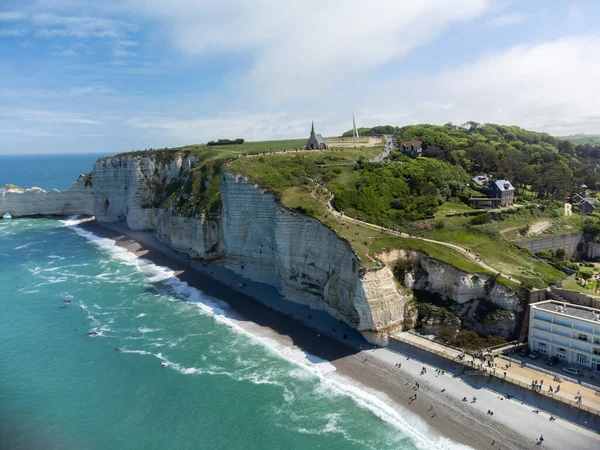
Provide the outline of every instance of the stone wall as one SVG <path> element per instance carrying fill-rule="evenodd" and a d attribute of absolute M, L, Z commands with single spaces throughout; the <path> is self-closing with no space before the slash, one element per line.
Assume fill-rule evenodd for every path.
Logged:
<path fill-rule="evenodd" d="M 565 249 L 567 257 L 571 257 L 576 255 L 578 246 L 579 244 L 583 243 L 583 234 L 579 233 L 577 234 L 573 234 L 558 236 L 554 236 L 523 241 L 518 242 L 516 243 L 519 247 L 524 248 L 535 254 L 540 251 L 551 250 L 555 250 L 561 248 Z"/>
<path fill-rule="evenodd" d="M 561 297 L 571 303 L 583 306 L 595 308 L 600 308 L 600 298 L 591 296 L 586 294 L 554 287 L 551 287 L 551 292 L 556 295 Z"/>
<path fill-rule="evenodd" d="M 598 243 L 592 242 L 588 242 L 585 244 L 585 248 L 587 259 L 591 260 L 595 260 L 599 258 L 600 258 L 600 244 Z"/>

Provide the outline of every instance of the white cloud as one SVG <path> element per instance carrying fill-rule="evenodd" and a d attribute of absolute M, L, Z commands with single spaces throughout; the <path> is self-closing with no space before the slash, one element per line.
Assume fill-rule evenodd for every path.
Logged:
<path fill-rule="evenodd" d="M 27 32 L 27 30 L 21 29 L 0 29 L 0 37 L 17 37 L 24 36 Z"/>
<path fill-rule="evenodd" d="M 157 133 L 162 134 L 166 132 L 171 138 L 181 143 L 192 143 L 221 138 L 242 137 L 247 140 L 270 139 L 293 136 L 302 136 L 307 133 L 307 125 L 302 121 L 295 120 L 285 114 L 269 113 L 257 113 L 231 112 L 215 114 L 205 117 L 184 118 L 162 117 L 157 115 L 132 117 L 126 121 L 126 125 L 144 129 L 151 133 Z"/>
<path fill-rule="evenodd" d="M 0 109 L 0 118 L 5 117 L 13 121 L 31 122 L 35 123 L 54 124 L 66 124 L 89 125 L 102 125 L 103 123 L 97 120 L 91 118 L 86 114 L 73 114 L 62 111 L 32 110 L 26 109 Z"/>
<path fill-rule="evenodd" d="M 17 11 L 0 11 L 0 21 L 16 21 L 23 20 L 27 18 L 27 14 L 23 12 Z"/>
<path fill-rule="evenodd" d="M 75 16 L 64 16 L 46 13 L 41 13 L 32 15 L 32 23 L 36 26 L 41 28 L 35 34 L 41 37 L 69 36 L 79 38 L 100 38 L 121 39 L 126 37 L 130 33 L 138 30 L 138 26 L 122 21 L 95 17 Z"/>
<path fill-rule="evenodd" d="M 332 87 L 356 79 L 385 63 L 397 60 L 409 51 L 430 42 L 451 24 L 473 18 L 484 12 L 488 4 L 487 0 L 381 0 L 369 2 L 362 0 L 347 0 L 342 3 L 334 0 L 298 0 L 250 2 L 238 0 L 224 0 L 217 3 L 188 0 L 175 0 L 167 2 L 160 0 L 130 0 L 131 8 L 156 20 L 176 48 L 189 57 L 205 58 L 229 53 L 234 58 L 250 58 L 250 68 L 242 77 L 241 90 L 253 90 L 264 100 L 276 102 L 310 96 L 315 98 Z M 236 76 L 231 85 L 241 85 Z"/>
<path fill-rule="evenodd" d="M 600 36 L 586 36 L 569 37 L 535 45 L 517 46 L 504 52 L 482 58 L 476 62 L 430 76 L 415 78 L 405 78 L 369 88 L 367 96 L 380 102 L 381 109 L 389 111 L 400 111 L 408 108 L 415 122 L 460 123 L 471 120 L 504 124 L 514 124 L 557 134 L 600 131 L 600 98 L 594 94 L 597 90 L 597 81 L 600 77 Z M 391 104 L 385 98 L 397 98 L 402 100 Z M 437 105 L 423 104 L 423 100 L 434 101 Z M 449 109 L 438 105 L 453 105 Z"/>
<path fill-rule="evenodd" d="M 61 134 L 40 130 L 21 128 L 0 128 L 0 134 L 4 134 L 8 133 L 13 134 L 18 134 L 30 136 L 35 137 L 55 137 L 64 136 Z"/>
<path fill-rule="evenodd" d="M 522 12 L 513 12 L 501 15 L 500 15 L 493 18 L 488 21 L 488 24 L 493 27 L 498 28 L 507 27 L 519 24 L 525 22 L 531 18 L 531 14 L 527 14 Z"/>
<path fill-rule="evenodd" d="M 57 56 L 68 57 L 73 56 L 77 56 L 77 52 L 71 49 L 67 49 L 59 52 L 52 52 L 52 55 Z"/>

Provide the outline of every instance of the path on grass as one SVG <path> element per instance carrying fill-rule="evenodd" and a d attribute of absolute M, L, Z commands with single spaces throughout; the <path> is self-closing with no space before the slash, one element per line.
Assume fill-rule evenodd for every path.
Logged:
<path fill-rule="evenodd" d="M 369 160 L 368 161 L 372 163 L 377 163 L 382 162 L 390 155 L 393 150 L 393 138 L 389 137 L 386 137 L 386 146 L 384 150 L 381 154 L 376 157 Z"/>
<path fill-rule="evenodd" d="M 483 262 L 481 258 L 466 248 L 459 245 L 427 238 L 415 236 L 404 233 L 374 224 L 350 217 L 335 209 L 333 205 L 334 196 L 333 192 L 322 183 L 315 179 L 310 179 L 317 185 L 326 189 L 330 196 L 330 198 L 326 205 L 329 212 L 339 218 L 347 222 L 357 223 L 372 229 L 380 230 L 384 233 L 391 234 L 398 237 L 418 239 L 423 241 L 445 246 L 453 249 L 464 255 L 473 262 L 489 272 L 498 274 L 502 277 L 520 284 L 520 282 L 512 277 L 503 273 Z"/>

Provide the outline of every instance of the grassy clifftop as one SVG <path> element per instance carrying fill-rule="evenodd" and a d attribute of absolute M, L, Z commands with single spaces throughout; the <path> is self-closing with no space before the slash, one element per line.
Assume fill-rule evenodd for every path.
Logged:
<path fill-rule="evenodd" d="M 152 156 L 159 160 L 168 160 L 178 153 L 194 156 L 199 162 L 192 170 L 191 177 L 168 184 L 162 205 L 186 216 L 200 216 L 220 211 L 220 183 L 223 170 L 244 176 L 275 196 L 285 206 L 316 218 L 349 242 L 361 259 L 361 265 L 366 269 L 377 265 L 376 255 L 385 248 L 410 248 L 422 251 L 465 272 L 493 273 L 484 269 L 459 250 L 420 239 L 399 237 L 375 227 L 353 221 L 341 220 L 326 208 L 333 192 L 335 207 L 346 215 L 413 234 L 421 234 L 436 240 L 458 244 L 478 254 L 494 268 L 517 279 L 539 287 L 565 276 L 557 269 L 521 250 L 500 234 L 488 231 L 495 226 L 490 222 L 474 225 L 468 216 L 445 217 L 445 213 L 468 213 L 472 210 L 463 202 L 474 193 L 469 185 L 469 175 L 459 166 L 434 158 L 411 159 L 395 153 L 393 162 L 382 165 L 370 164 L 366 161 L 382 152 L 384 146 L 339 148 L 323 151 L 303 151 L 304 140 L 250 142 L 239 145 L 212 147 L 202 145 L 128 153 L 127 155 Z M 525 225 L 533 218 L 518 215 L 509 217 L 511 226 Z"/>

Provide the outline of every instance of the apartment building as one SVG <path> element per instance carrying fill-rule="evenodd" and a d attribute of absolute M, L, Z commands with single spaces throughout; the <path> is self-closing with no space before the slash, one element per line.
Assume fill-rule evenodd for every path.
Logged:
<path fill-rule="evenodd" d="M 529 346 L 532 351 L 538 350 L 545 359 L 553 355 L 566 362 L 578 364 L 596 371 L 600 372 L 600 309 L 596 309 L 567 303 L 563 303 L 552 300 L 530 304 L 529 333 Z"/>

